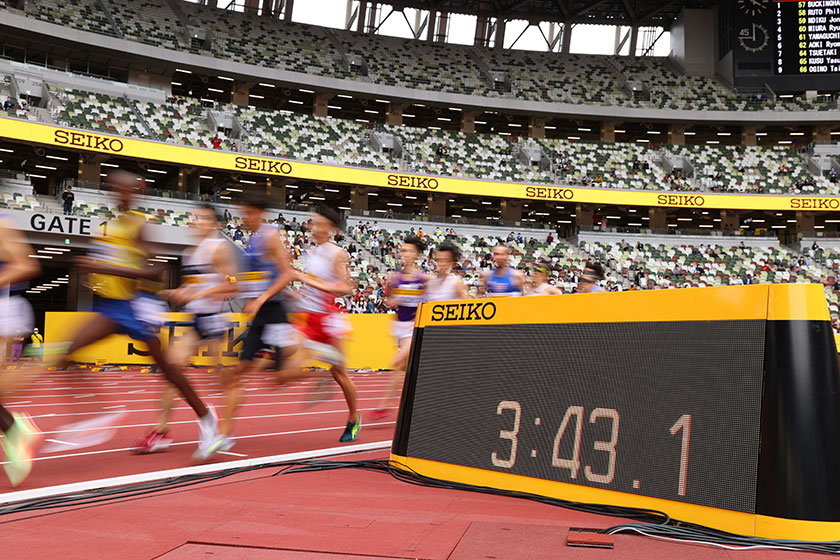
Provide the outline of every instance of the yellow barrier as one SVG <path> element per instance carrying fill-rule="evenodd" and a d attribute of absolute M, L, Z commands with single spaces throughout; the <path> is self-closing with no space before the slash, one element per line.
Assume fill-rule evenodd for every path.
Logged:
<path fill-rule="evenodd" d="M 763 210 L 840 211 L 840 197 L 676 193 L 657 191 L 632 191 L 495 182 L 449 177 L 416 175 L 386 171 L 283 160 L 278 158 L 262 157 L 108 135 L 97 132 L 63 128 L 15 119 L 0 117 L 0 137 L 70 149 L 178 164 L 273 176 L 283 176 L 300 179 L 406 190 L 521 199 L 636 206 Z"/>
<path fill-rule="evenodd" d="M 353 369 L 387 369 L 396 351 L 394 341 L 388 330 L 394 316 L 381 314 L 347 314 L 354 330 L 344 349 L 347 358 L 347 367 Z M 147 355 L 147 347 L 124 336 L 115 335 L 81 350 L 73 355 L 73 360 L 87 363 L 151 364 L 151 360 Z M 94 314 L 81 312 L 47 312 L 45 320 L 45 343 L 50 344 L 70 341 Z M 242 314 L 231 314 L 230 329 L 223 350 L 225 363 L 232 364 L 236 362 L 236 355 L 241 349 L 241 338 L 246 329 L 250 316 Z M 161 337 L 166 345 L 172 337 L 180 337 L 187 328 L 185 324 L 190 318 L 190 314 L 170 313 L 166 317 L 166 322 L 161 328 Z M 193 362 L 198 365 L 211 365 L 213 361 L 201 355 L 206 348 L 202 347 Z"/>

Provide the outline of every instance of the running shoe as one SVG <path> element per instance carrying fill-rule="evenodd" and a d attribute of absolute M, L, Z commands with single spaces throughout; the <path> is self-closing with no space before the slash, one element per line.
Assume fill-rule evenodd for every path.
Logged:
<path fill-rule="evenodd" d="M 233 445 L 229 443 L 229 439 L 221 434 L 217 434 L 211 439 L 205 442 L 200 442 L 198 449 L 192 454 L 192 459 L 196 461 L 205 461 L 212 457 L 217 452 L 225 450 L 225 446 L 228 450 Z"/>
<path fill-rule="evenodd" d="M 348 423 L 339 441 L 345 443 L 349 442 L 353 442 L 356 438 L 358 434 L 361 427 L 361 415 L 358 413 L 356 422 L 348 422 Z"/>
<path fill-rule="evenodd" d="M 168 432 L 161 432 L 154 430 L 146 436 L 137 440 L 131 450 L 134 454 L 147 454 L 165 451 L 170 447 L 174 440 Z"/>
<path fill-rule="evenodd" d="M 13 487 L 17 486 L 31 473 L 34 452 L 43 437 L 42 433 L 27 414 L 14 414 L 14 423 L 0 443 L 7 457 L 7 462 L 3 467 Z"/>
<path fill-rule="evenodd" d="M 372 419 L 375 421 L 381 421 L 387 419 L 391 415 L 391 411 L 387 409 L 383 408 L 381 409 L 377 409 L 372 412 Z"/>
<path fill-rule="evenodd" d="M 208 413 L 203 417 L 198 420 L 200 432 L 199 437 L 199 445 L 205 444 L 216 437 L 218 434 L 218 416 L 213 405 L 207 405 Z"/>

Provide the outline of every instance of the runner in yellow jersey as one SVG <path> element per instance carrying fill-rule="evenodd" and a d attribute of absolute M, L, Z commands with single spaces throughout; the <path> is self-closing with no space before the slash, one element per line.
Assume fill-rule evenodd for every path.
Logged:
<path fill-rule="evenodd" d="M 181 371 L 166 359 L 158 335 L 145 323 L 138 319 L 134 306 L 136 300 L 136 283 L 140 280 L 155 279 L 160 271 L 146 265 L 147 257 L 144 214 L 130 210 L 138 182 L 136 175 L 123 171 L 110 174 L 108 180 L 118 198 L 121 215 L 109 225 L 107 235 L 94 239 L 94 249 L 90 255 L 77 259 L 80 271 L 87 274 L 94 293 L 93 310 L 97 315 L 81 329 L 65 355 L 60 356 L 55 365 L 60 368 L 67 367 L 69 354 L 113 334 L 122 334 L 147 344 L 151 355 L 168 381 L 175 386 L 199 417 L 200 436 L 198 449 L 193 457 L 205 460 L 219 444 L 218 423 L 215 411 L 204 404 Z"/>

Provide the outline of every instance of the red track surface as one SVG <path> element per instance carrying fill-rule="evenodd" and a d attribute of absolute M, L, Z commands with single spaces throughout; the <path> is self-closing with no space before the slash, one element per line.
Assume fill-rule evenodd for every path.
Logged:
<path fill-rule="evenodd" d="M 133 455 L 128 451 L 137 438 L 146 434 L 157 424 L 157 405 L 163 382 L 158 374 L 124 371 L 111 372 L 53 372 L 8 399 L 6 405 L 12 411 L 28 411 L 45 434 L 46 444 L 64 448 L 58 452 L 38 454 L 31 477 L 14 491 L 194 465 L 190 458 L 197 445 L 198 428 L 193 411 L 181 400 L 177 401 L 171 424 L 175 443 L 168 452 L 141 456 Z M 218 462 L 340 446 L 339 439 L 347 420 L 347 408 L 338 385 L 331 381 L 320 401 L 312 404 L 306 401 L 320 378 L 315 377 L 277 389 L 268 375 L 246 379 L 244 397 L 235 426 L 236 444 L 230 453 L 218 456 Z M 391 440 L 394 426 L 393 418 L 383 421 L 368 421 L 369 411 L 377 406 L 387 382 L 385 374 L 353 374 L 359 393 L 359 407 L 363 415 L 363 426 L 356 443 Z M 98 446 L 81 448 L 54 442 L 71 442 L 78 432 L 68 431 L 67 425 L 99 417 L 108 412 L 126 412 L 111 440 Z M 220 407 L 223 400 L 215 375 L 200 369 L 187 374 L 204 401 Z M 13 490 L 6 479 L 0 476 L 0 494 Z"/>
<path fill-rule="evenodd" d="M 262 469 L 191 487 L 94 505 L 0 516 L 0 558 L 7 560 L 38 558 L 84 559 L 99 558 L 178 560 L 200 558 L 220 560 L 277 560 L 417 558 L 436 560 L 577 558 L 584 559 L 780 560 L 821 557 L 809 554 L 762 550 L 737 552 L 626 535 L 616 536 L 614 550 L 570 548 L 565 545 L 569 527 L 605 528 L 623 521 L 615 518 L 586 514 L 513 498 L 420 487 L 400 482 L 384 474 L 349 470 L 271 476 L 278 469 Z M 193 412 L 180 403 L 173 420 L 177 446 L 167 453 L 133 457 L 127 450 L 136 438 L 153 428 L 160 382 L 156 375 L 126 372 L 76 374 L 56 373 L 16 395 L 10 408 L 30 411 L 50 439 L 61 441 L 60 427 L 114 410 L 128 411 L 114 438 L 100 446 L 40 456 L 33 474 L 19 490 L 188 466 L 197 432 Z M 250 380 L 236 430 L 238 441 L 232 452 L 252 457 L 336 447 L 346 419 L 346 408 L 337 386 L 332 383 L 325 401 L 308 408 L 305 403 L 315 381 L 305 381 L 276 391 L 267 377 Z M 375 407 L 388 378 L 380 374 L 356 374 L 362 410 Z M 388 440 L 392 435 L 393 421 L 365 424 L 356 443 Z M 213 376 L 202 371 L 190 374 L 201 394 L 210 402 L 221 403 Z M 386 450 L 347 457 L 351 459 L 388 457 Z M 11 490 L 4 479 L 0 484 L 0 494 Z M 242 459 L 238 456 L 220 457 L 219 461 Z"/>

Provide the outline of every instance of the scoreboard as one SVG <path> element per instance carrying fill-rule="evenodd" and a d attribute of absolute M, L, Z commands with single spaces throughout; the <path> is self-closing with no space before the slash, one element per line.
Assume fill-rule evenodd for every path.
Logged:
<path fill-rule="evenodd" d="M 731 27 L 735 85 L 759 88 L 766 83 L 778 91 L 832 90 L 840 89 L 840 0 L 734 0 L 729 2 Z"/>
<path fill-rule="evenodd" d="M 840 0 L 823 0 L 815 1 L 775 2 L 775 12 L 776 74 L 811 75 L 840 73 Z"/>

